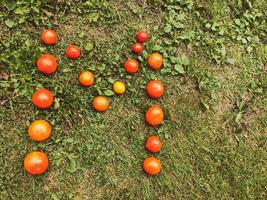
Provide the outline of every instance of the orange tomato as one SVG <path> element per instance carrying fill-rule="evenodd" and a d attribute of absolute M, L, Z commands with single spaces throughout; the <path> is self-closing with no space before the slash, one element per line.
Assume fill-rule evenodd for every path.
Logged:
<path fill-rule="evenodd" d="M 162 144 L 159 137 L 157 136 L 151 136 L 147 139 L 146 144 L 146 146 L 145 144 L 147 150 L 153 153 L 156 153 L 160 151 L 162 147 Z"/>
<path fill-rule="evenodd" d="M 41 35 L 41 39 L 43 43 L 48 45 L 52 45 L 56 44 L 57 40 L 58 42 L 58 37 L 55 31 L 54 31 L 50 29 L 45 29 L 42 33 Z"/>
<path fill-rule="evenodd" d="M 56 58 L 52 55 L 48 54 L 44 54 L 40 56 L 37 61 L 37 67 L 38 71 L 46 75 L 49 75 L 54 73 L 57 69 L 57 62 Z"/>
<path fill-rule="evenodd" d="M 77 59 L 79 58 L 77 57 L 79 57 L 81 53 L 79 47 L 75 45 L 71 45 L 67 47 L 66 52 L 67 57 L 68 57 L 74 60 Z"/>
<path fill-rule="evenodd" d="M 158 174 L 161 170 L 162 166 L 161 165 L 160 159 L 159 161 L 157 158 L 152 157 L 148 157 L 144 160 L 143 164 L 143 168 L 145 172 L 151 175 L 153 175 Z"/>
<path fill-rule="evenodd" d="M 85 71 L 81 73 L 79 77 L 79 81 L 81 85 L 86 86 L 92 86 L 90 85 L 94 84 L 94 74 L 90 71 Z"/>
<path fill-rule="evenodd" d="M 45 109 L 50 107 L 53 103 L 54 99 L 53 93 L 48 90 L 43 88 L 44 89 L 40 89 L 35 92 L 32 96 L 32 103 L 39 108 Z"/>
<path fill-rule="evenodd" d="M 139 68 L 139 64 L 136 60 L 132 59 L 129 59 L 125 61 L 124 66 L 125 71 L 130 74 L 133 74 L 137 72 Z"/>
<path fill-rule="evenodd" d="M 48 166 L 48 162 L 49 162 L 47 157 L 45 153 L 36 151 L 31 151 L 33 152 L 28 153 L 24 159 L 24 167 L 28 173 L 35 175 L 41 174 L 45 172 L 47 170 Z"/>
<path fill-rule="evenodd" d="M 51 134 L 52 130 L 52 128 L 50 124 L 45 120 L 34 120 L 30 125 L 28 129 L 28 133 L 31 138 L 36 141 L 38 141 L 40 142 L 45 140 L 49 138 Z"/>
<path fill-rule="evenodd" d="M 163 58 L 161 54 L 157 53 L 153 53 L 149 56 L 148 61 L 148 63 L 149 67 L 155 70 L 156 70 L 160 69 L 163 63 Z"/>
<path fill-rule="evenodd" d="M 152 98 L 158 98 L 162 96 L 164 92 L 164 86 L 161 81 L 156 80 L 152 80 L 147 84 L 146 88 L 148 95 Z"/>
<path fill-rule="evenodd" d="M 162 108 L 158 106 L 151 106 L 147 111 L 145 115 L 146 122 L 151 125 L 154 126 L 160 125 L 163 121 L 164 118 L 164 114 Z"/>
<path fill-rule="evenodd" d="M 93 106 L 96 111 L 102 112 L 106 111 L 109 107 L 109 99 L 106 97 L 102 96 L 98 96 L 94 98 L 93 102 Z"/>
<path fill-rule="evenodd" d="M 121 94 L 125 93 L 126 87 L 124 83 L 120 81 L 116 81 L 113 85 L 113 89 L 116 94 Z"/>

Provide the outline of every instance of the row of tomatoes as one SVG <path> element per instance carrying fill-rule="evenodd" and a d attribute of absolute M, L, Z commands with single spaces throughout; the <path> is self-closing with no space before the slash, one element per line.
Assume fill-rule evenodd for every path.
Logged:
<path fill-rule="evenodd" d="M 48 167 L 48 157 L 42 152 L 33 151 L 27 155 L 24 160 L 24 168 L 31 174 L 40 174 L 46 171 Z M 40 119 L 42 120 L 36 120 L 29 125 L 28 132 L 29 135 L 33 140 L 41 142 L 49 138 L 53 129 L 48 121 Z M 37 67 L 38 71 L 45 75 L 49 75 L 55 73 L 57 69 L 57 60 L 52 54 L 42 54 L 37 61 Z M 36 91 L 32 96 L 32 103 L 39 108 L 44 109 L 48 108 L 53 104 L 54 98 L 52 92 L 44 88 Z M 155 126 L 161 124 L 164 118 L 163 110 L 158 106 L 152 106 L 146 111 L 145 118 L 148 124 Z M 155 80 L 151 80 L 147 85 L 146 90 L 148 95 L 152 98 L 158 98 L 162 96 L 164 92 L 164 86 L 161 81 Z M 153 157 L 149 157 L 144 160 L 143 167 L 148 174 L 156 174 L 160 172 L 161 164 L 159 160 Z M 96 111 L 103 112 L 109 108 L 109 98 L 102 96 L 96 96 L 91 104 Z M 93 85 L 95 81 L 94 73 L 88 70 L 83 72 L 79 76 L 79 81 L 81 85 L 87 87 Z M 57 34 L 52 30 L 44 30 L 41 35 L 42 42 L 47 45 L 54 45 L 58 40 Z M 148 59 L 148 66 L 153 69 L 156 70 L 160 69 L 163 63 L 163 57 L 158 53 L 152 53 Z M 158 136 L 152 136 L 147 139 L 146 147 L 150 152 L 155 153 L 161 149 L 162 145 Z M 135 43 L 132 48 L 135 53 L 139 53 L 143 51 L 144 47 L 141 43 L 146 42 L 149 38 L 147 32 L 140 31 L 136 36 L 140 43 Z M 125 61 L 124 65 L 124 69 L 127 73 L 132 74 L 136 73 L 139 68 L 139 63 L 135 60 L 130 58 Z M 81 53 L 79 47 L 75 45 L 70 45 L 66 50 L 66 56 L 71 59 L 78 59 Z M 118 94 L 123 94 L 126 89 L 126 85 L 120 81 L 116 81 L 113 85 L 114 92 Z"/>

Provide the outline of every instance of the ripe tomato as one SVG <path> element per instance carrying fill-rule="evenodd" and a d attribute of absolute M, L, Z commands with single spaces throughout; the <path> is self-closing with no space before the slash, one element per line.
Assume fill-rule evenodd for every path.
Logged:
<path fill-rule="evenodd" d="M 38 71 L 46 75 L 49 75 L 54 73 L 57 69 L 57 62 L 56 58 L 52 55 L 48 54 L 44 54 L 40 56 L 37 61 L 37 67 Z"/>
<path fill-rule="evenodd" d="M 47 29 L 43 30 L 43 31 L 41 35 L 41 39 L 43 43 L 48 45 L 52 45 L 56 44 L 56 42 L 58 41 L 58 37 L 56 33 L 56 32 L 50 29 Z"/>
<path fill-rule="evenodd" d="M 161 54 L 157 53 L 153 53 L 149 56 L 148 61 L 148 63 L 149 67 L 155 70 L 160 69 L 163 63 L 163 58 Z"/>
<path fill-rule="evenodd" d="M 160 160 L 156 159 L 158 158 L 151 157 L 147 157 L 144 161 L 143 164 L 143 168 L 145 172 L 151 175 L 153 175 L 158 174 L 161 170 L 161 166 L 162 168 Z"/>
<path fill-rule="evenodd" d="M 150 81 L 149 81 L 146 87 L 147 93 L 151 98 L 158 98 L 162 96 L 164 92 L 164 86 L 161 81 L 156 80 L 152 80 Z"/>
<path fill-rule="evenodd" d="M 28 173 L 35 175 L 41 174 L 45 172 L 47 170 L 48 166 L 48 162 L 49 162 L 47 157 L 45 153 L 36 151 L 32 151 L 25 156 L 24 161 L 24 167 Z"/>
<path fill-rule="evenodd" d="M 45 120 L 34 120 L 30 125 L 28 129 L 28 133 L 31 138 L 36 141 L 38 141 L 40 142 L 45 140 L 49 138 L 51 134 L 52 130 L 52 128 L 50 124 Z"/>
<path fill-rule="evenodd" d="M 106 97 L 102 96 L 98 96 L 94 98 L 93 102 L 93 106 L 95 110 L 101 112 L 106 111 L 109 107 L 109 99 Z"/>
<path fill-rule="evenodd" d="M 147 150 L 153 153 L 156 153 L 160 151 L 162 147 L 162 144 L 159 137 L 157 136 L 151 136 L 147 139 L 146 144 L 146 146 L 145 144 Z"/>
<path fill-rule="evenodd" d="M 125 92 L 126 88 L 125 84 L 124 83 L 120 81 L 116 81 L 113 85 L 113 89 L 116 94 L 123 94 Z"/>
<path fill-rule="evenodd" d="M 90 85 L 94 84 L 94 74 L 90 71 L 85 71 L 81 73 L 79 77 L 79 81 L 81 85 L 86 86 L 92 86 Z"/>
<path fill-rule="evenodd" d="M 75 45 L 71 45 L 67 47 L 66 52 L 67 57 L 68 57 L 74 60 L 78 58 L 79 57 L 81 53 L 79 47 Z"/>
<path fill-rule="evenodd" d="M 143 31 L 139 31 L 136 36 L 136 37 L 138 40 L 138 41 L 142 43 L 147 41 L 149 38 L 149 37 L 148 33 L 147 33 Z"/>
<path fill-rule="evenodd" d="M 162 109 L 160 108 L 162 107 L 156 106 L 151 106 L 147 111 L 145 115 L 146 122 L 149 124 L 153 126 L 157 126 L 157 125 L 161 124 L 164 118 L 164 114 Z"/>
<path fill-rule="evenodd" d="M 141 53 L 143 51 L 143 47 L 142 44 L 138 43 L 136 43 L 132 46 L 132 50 L 136 53 Z"/>
<path fill-rule="evenodd" d="M 132 59 L 128 59 L 124 64 L 124 68 L 127 73 L 132 74 L 136 73 L 137 72 L 139 68 L 139 64 L 136 60 Z"/>
<path fill-rule="evenodd" d="M 35 92 L 32 96 L 32 103 L 39 108 L 44 108 L 42 109 L 48 108 L 53 104 L 54 98 L 53 94 L 49 90 L 42 88 L 44 89 L 40 89 L 36 91 Z"/>

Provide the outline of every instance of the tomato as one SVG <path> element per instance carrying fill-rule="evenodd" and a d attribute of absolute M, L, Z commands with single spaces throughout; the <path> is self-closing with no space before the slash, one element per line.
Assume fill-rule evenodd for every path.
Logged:
<path fill-rule="evenodd" d="M 163 63 L 163 58 L 161 54 L 157 53 L 153 53 L 149 56 L 148 61 L 148 63 L 149 67 L 155 70 L 156 70 L 160 69 Z"/>
<path fill-rule="evenodd" d="M 139 31 L 136 36 L 136 37 L 138 40 L 138 41 L 142 43 L 147 41 L 149 38 L 149 37 L 148 33 L 147 33 L 143 31 Z"/>
<path fill-rule="evenodd" d="M 40 89 L 36 91 L 35 92 L 32 96 L 32 103 L 39 108 L 43 108 L 44 109 L 48 108 L 53 104 L 54 98 L 53 94 L 49 90 L 42 88 L 44 89 Z"/>
<path fill-rule="evenodd" d="M 71 45 L 67 47 L 66 52 L 67 57 L 68 57 L 74 60 L 78 58 L 79 57 L 81 53 L 79 47 L 75 45 Z"/>
<path fill-rule="evenodd" d="M 44 54 L 40 56 L 37 61 L 37 67 L 38 71 L 46 75 L 49 75 L 54 73 L 57 69 L 57 62 L 56 58 L 52 55 L 48 54 Z"/>
<path fill-rule="evenodd" d="M 162 166 L 161 165 L 160 159 L 159 161 L 157 158 L 152 157 L 148 157 L 144 160 L 143 164 L 143 168 L 145 172 L 151 175 L 153 175 L 158 174 L 161 170 Z"/>
<path fill-rule="evenodd" d="M 58 41 L 58 37 L 56 33 L 56 32 L 50 29 L 47 29 L 43 30 L 43 31 L 41 35 L 41 39 L 43 43 L 48 45 L 52 45 L 56 44 L 56 42 Z"/>
<path fill-rule="evenodd" d="M 125 93 L 126 87 L 124 83 L 120 81 L 116 81 L 113 85 L 113 89 L 116 94 L 121 94 Z"/>
<path fill-rule="evenodd" d="M 139 64 L 136 60 L 132 59 L 129 59 L 125 61 L 124 66 L 125 71 L 130 74 L 133 74 L 137 72 L 139 68 Z"/>
<path fill-rule="evenodd" d="M 45 172 L 47 170 L 48 166 L 48 158 L 45 153 L 37 151 L 32 151 L 25 156 L 24 161 L 24 167 L 28 173 L 35 175 L 41 174 Z"/>
<path fill-rule="evenodd" d="M 50 124 L 45 120 L 34 120 L 30 125 L 28 129 L 28 133 L 31 138 L 36 141 L 38 141 L 40 142 L 45 140 L 49 138 L 51 134 L 52 130 L 52 128 Z"/>
<path fill-rule="evenodd" d="M 93 106 L 96 111 L 102 112 L 106 111 L 109 107 L 109 99 L 106 97 L 102 96 L 98 96 L 94 98 L 93 102 Z"/>
<path fill-rule="evenodd" d="M 162 111 L 161 107 L 157 106 L 151 106 L 147 111 L 145 115 L 146 122 L 151 125 L 154 126 L 160 125 L 163 121 L 164 117 L 163 109 Z"/>
<path fill-rule="evenodd" d="M 153 153 L 156 153 L 160 151 L 162 147 L 162 144 L 159 137 L 157 136 L 151 136 L 147 139 L 146 144 L 146 146 L 145 144 L 147 150 Z"/>
<path fill-rule="evenodd" d="M 85 71 L 81 73 L 79 77 L 79 81 L 81 85 L 86 86 L 90 86 L 94 84 L 94 74 L 90 71 Z"/>
<path fill-rule="evenodd" d="M 141 53 L 143 51 L 143 47 L 142 44 L 138 43 L 136 43 L 132 46 L 132 50 L 136 53 Z"/>
<path fill-rule="evenodd" d="M 161 81 L 156 80 L 153 80 L 149 81 L 149 82 L 146 87 L 147 93 L 151 98 L 158 98 L 162 96 L 164 92 L 164 86 Z"/>

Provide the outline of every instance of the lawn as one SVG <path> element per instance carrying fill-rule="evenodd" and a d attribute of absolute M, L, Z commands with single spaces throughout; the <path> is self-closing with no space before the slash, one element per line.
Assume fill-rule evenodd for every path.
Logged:
<path fill-rule="evenodd" d="M 267 4 L 265 0 L 120 0 L 1 0 L 0 5 L 0 191 L 0 200 L 63 199 L 81 200 L 86 199 L 171 199 L 266 199 L 267 183 L 267 29 Z M 152 177 L 144 173 L 142 166 L 143 159 L 152 154 L 146 151 L 144 145 L 147 137 L 154 134 L 159 134 L 163 144 L 162 150 L 154 156 L 161 160 L 162 172 Z M 23 168 L 24 155 L 33 150 L 45 151 L 49 158 L 49 170 L 42 175 L 36 176 L 28 174 Z M 47 119 L 53 126 L 52 136 L 46 141 L 39 143 L 31 140 L 27 133 L 28 126 L 34 119 Z M 31 97 L 35 90 L 43 87 L 49 88 L 54 94 L 56 98 L 52 108 L 45 110 L 37 109 L 31 102 Z M 58 71 L 52 76 L 41 75 L 36 69 L 36 60 L 43 53 L 50 53 L 56 56 L 59 64 Z M 157 127 L 151 127 L 145 123 L 144 114 L 150 105 L 159 105 L 164 109 L 165 117 L 163 124 Z M 161 80 L 165 86 L 165 95 L 159 99 L 152 99 L 147 96 L 145 89 L 147 82 L 152 79 Z M 150 39 L 145 45 L 145 51 L 138 55 L 131 52 L 131 46 L 136 41 L 135 36 L 139 30 L 146 30 L 150 35 Z M 52 28 L 59 34 L 59 42 L 54 46 L 45 46 L 40 40 L 40 34 L 44 28 Z M 153 52 L 160 52 L 164 58 L 164 67 L 159 71 L 154 71 L 148 68 L 146 62 L 148 55 Z M 109 96 L 111 102 L 109 110 L 103 113 L 96 112 L 92 107 L 92 99 L 98 95 Z M 97 82 L 91 87 L 81 87 L 78 81 L 78 75 L 85 69 L 93 70 Z M 140 70 L 133 76 L 126 74 L 123 68 L 124 61 L 130 57 L 137 59 L 141 64 Z M 65 55 L 66 47 L 70 44 L 76 44 L 81 48 L 82 54 L 78 60 L 70 60 Z M 125 81 L 127 88 L 125 95 L 115 95 L 112 91 L 112 83 L 117 80 Z"/>

